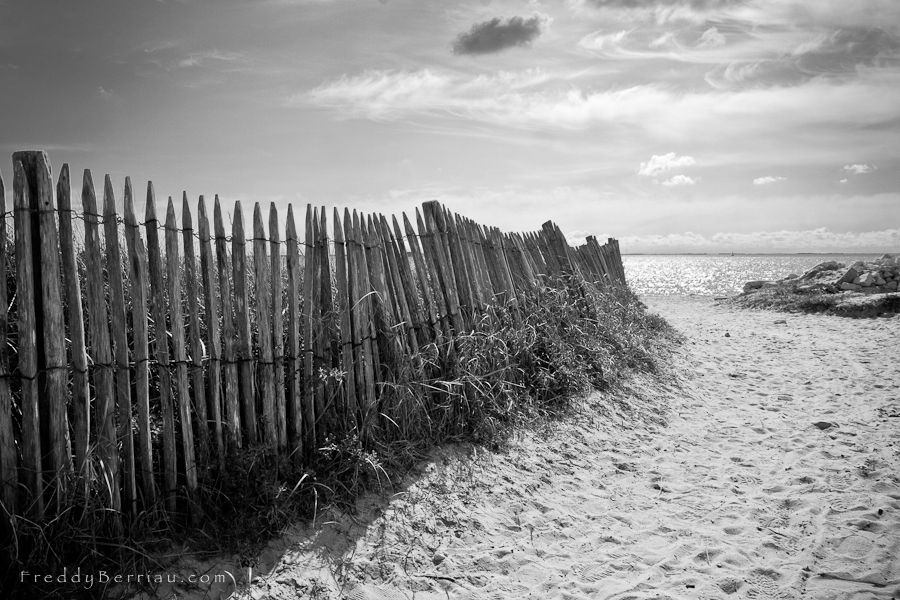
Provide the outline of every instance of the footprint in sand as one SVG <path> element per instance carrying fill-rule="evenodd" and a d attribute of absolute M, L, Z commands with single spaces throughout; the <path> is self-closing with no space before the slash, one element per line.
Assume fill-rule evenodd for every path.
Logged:
<path fill-rule="evenodd" d="M 617 571 L 609 564 L 581 564 L 573 567 L 572 571 L 572 575 L 576 578 L 590 583 L 594 583 L 603 579 L 613 576 Z"/>
<path fill-rule="evenodd" d="M 373 585 L 357 585 L 344 592 L 343 597 L 349 600 L 408 600 L 408 596 L 399 591 L 385 588 Z"/>
<path fill-rule="evenodd" d="M 830 488 L 836 490 L 845 490 L 856 484 L 856 478 L 851 473 L 844 471 L 839 472 L 835 472 L 827 476 L 827 480 Z"/>
<path fill-rule="evenodd" d="M 795 596 L 792 592 L 781 587 L 776 581 L 781 577 L 777 572 L 763 569 L 758 569 L 753 571 L 746 580 L 747 587 L 745 593 L 746 597 L 755 600 L 794 600 Z"/>
<path fill-rule="evenodd" d="M 737 474 L 729 476 L 729 480 L 734 483 L 744 485 L 752 486 L 756 486 L 760 485 L 763 481 L 759 478 L 751 475 Z"/>
<path fill-rule="evenodd" d="M 872 498 L 866 495 L 847 493 L 841 494 L 831 494 L 826 497 L 825 504 L 832 513 L 839 513 L 862 510 L 867 510 L 871 506 Z"/>

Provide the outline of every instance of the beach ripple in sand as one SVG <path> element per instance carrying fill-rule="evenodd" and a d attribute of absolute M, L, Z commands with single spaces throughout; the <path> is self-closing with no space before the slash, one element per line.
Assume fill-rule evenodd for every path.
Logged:
<path fill-rule="evenodd" d="M 463 598 L 474 600 L 526 598 L 593 599 L 790 599 L 897 598 L 900 594 L 900 390 L 896 354 L 900 319 L 852 320 L 813 315 L 793 315 L 777 326 L 771 314 L 717 306 L 705 299 L 647 298 L 648 303 L 687 335 L 679 365 L 690 374 L 679 388 L 641 377 L 630 382 L 635 406 L 611 405 L 600 396 L 591 397 L 594 407 L 546 432 L 521 434 L 506 453 L 445 448 L 436 452 L 433 464 L 385 507 L 384 513 L 359 527 L 335 525 L 329 543 L 308 545 L 304 560 L 277 563 L 258 585 L 238 595 L 292 599 L 315 578 L 319 597 L 364 600 Z M 835 426 L 822 429 L 813 424 L 820 420 Z"/>

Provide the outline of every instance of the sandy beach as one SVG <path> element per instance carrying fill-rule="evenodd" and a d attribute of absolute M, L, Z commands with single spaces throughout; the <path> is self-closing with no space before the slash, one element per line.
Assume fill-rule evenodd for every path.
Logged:
<path fill-rule="evenodd" d="M 552 598 L 794 599 L 897 598 L 900 593 L 900 395 L 896 353 L 900 318 L 864 320 L 743 310 L 717 305 L 708 298 L 649 297 L 644 300 L 685 335 L 675 368 L 684 375 L 679 382 L 662 386 L 648 378 L 631 379 L 618 402 L 598 394 L 586 399 L 578 414 L 540 431 L 522 433 L 502 452 L 447 447 L 389 498 L 372 496 L 361 501 L 358 515 L 321 515 L 316 530 L 301 525 L 273 544 L 256 565 L 253 585 L 234 595 L 238 598 L 346 598 L 350 600 Z M 217 597 L 226 590 L 207 589 L 197 597 Z"/>

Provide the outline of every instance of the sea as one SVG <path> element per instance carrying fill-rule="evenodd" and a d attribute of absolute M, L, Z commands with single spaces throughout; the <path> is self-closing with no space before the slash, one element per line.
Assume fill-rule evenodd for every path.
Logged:
<path fill-rule="evenodd" d="M 832 260 L 847 264 L 877 259 L 881 254 L 763 254 L 707 255 L 623 255 L 623 261 L 627 282 L 637 294 L 686 296 L 690 295 L 719 297 L 736 295 L 742 291 L 743 285 L 746 281 L 777 279 L 793 274 L 801 274 L 820 262 Z"/>

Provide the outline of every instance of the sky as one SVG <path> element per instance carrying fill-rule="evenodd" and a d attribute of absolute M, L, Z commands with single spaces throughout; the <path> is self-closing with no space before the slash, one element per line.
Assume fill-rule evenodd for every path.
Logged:
<path fill-rule="evenodd" d="M 340 0 L 0 0 L 0 155 L 0 171 L 11 188 L 11 152 L 23 149 L 46 149 L 55 171 L 66 161 L 75 174 L 91 167 L 95 182 L 108 172 L 120 191 L 128 174 L 139 190 L 151 179 L 160 198 L 219 194 L 227 206 L 240 199 L 248 216 L 253 202 L 333 206 L 397 214 L 432 198 L 482 223 L 519 231 L 535 230 L 552 218 L 574 243 L 589 235 L 618 238 L 623 252 L 900 252 L 900 3 L 895 0 L 575 0 L 538 1 Z"/>

